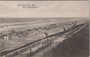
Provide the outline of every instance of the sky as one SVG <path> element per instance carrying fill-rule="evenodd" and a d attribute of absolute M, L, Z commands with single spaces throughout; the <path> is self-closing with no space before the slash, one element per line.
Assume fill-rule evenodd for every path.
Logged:
<path fill-rule="evenodd" d="M 89 2 L 87 1 L 17 1 L 19 2 L 15 1 L 0 1 L 0 19 L 3 18 L 27 18 L 36 17 L 34 18 L 41 17 L 89 17 Z M 18 6 L 18 4 L 34 4 L 39 8 L 22 8 L 22 6 Z"/>

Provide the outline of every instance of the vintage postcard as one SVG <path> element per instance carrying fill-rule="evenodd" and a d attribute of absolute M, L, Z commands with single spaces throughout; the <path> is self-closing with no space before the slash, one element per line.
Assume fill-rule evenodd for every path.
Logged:
<path fill-rule="evenodd" d="M 0 0 L 0 57 L 89 57 L 89 1 L 87 0 Z"/>

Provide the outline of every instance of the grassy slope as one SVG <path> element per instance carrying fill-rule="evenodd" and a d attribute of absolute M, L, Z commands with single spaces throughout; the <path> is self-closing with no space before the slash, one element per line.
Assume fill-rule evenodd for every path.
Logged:
<path fill-rule="evenodd" d="M 78 32 L 78 33 L 74 35 L 70 38 L 63 41 L 63 43 L 61 43 L 54 48 L 50 51 L 46 53 L 45 53 L 43 57 L 88 57 L 89 53 L 89 27 L 87 26 L 82 30 Z"/>

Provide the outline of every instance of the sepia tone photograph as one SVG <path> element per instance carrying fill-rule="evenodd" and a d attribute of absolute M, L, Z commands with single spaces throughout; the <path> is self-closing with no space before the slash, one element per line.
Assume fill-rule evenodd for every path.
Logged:
<path fill-rule="evenodd" d="M 0 1 L 0 57 L 89 57 L 89 22 L 89 1 Z"/>

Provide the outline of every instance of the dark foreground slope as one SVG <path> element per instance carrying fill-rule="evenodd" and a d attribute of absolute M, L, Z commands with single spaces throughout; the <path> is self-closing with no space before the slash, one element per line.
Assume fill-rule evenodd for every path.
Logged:
<path fill-rule="evenodd" d="M 61 43 L 51 50 L 49 52 L 45 53 L 43 57 L 89 57 L 89 25 L 86 26 L 86 27 L 77 33 L 75 34 L 71 37 L 63 41 L 63 43 Z"/>

